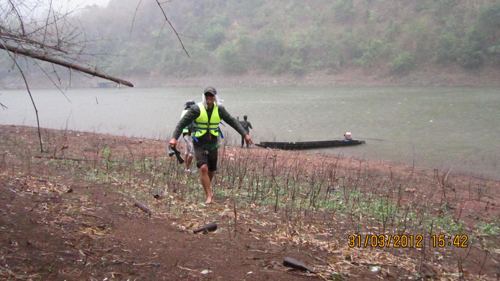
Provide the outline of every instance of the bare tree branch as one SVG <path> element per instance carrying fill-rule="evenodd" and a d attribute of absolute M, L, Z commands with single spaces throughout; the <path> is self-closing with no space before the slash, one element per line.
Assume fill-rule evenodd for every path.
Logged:
<path fill-rule="evenodd" d="M 163 14 L 164 17 L 166 21 L 170 26 L 176 35 L 183 49 L 189 58 L 190 58 L 190 56 L 185 47 L 180 37 L 180 35 L 173 26 L 166 15 L 166 14 L 161 4 L 158 0 L 155 0 Z M 137 6 L 136 7 L 132 21 L 131 27 L 130 30 L 130 34 L 132 34 L 133 27 L 135 22 L 135 18 L 137 14 L 138 9 L 142 2 L 142 0 L 140 0 Z M 163 29 L 163 25 L 161 29 L 162 31 Z M 169 2 L 171 1 L 167 1 L 165 2 Z"/>
<path fill-rule="evenodd" d="M 38 134 L 40 147 L 40 152 L 44 152 L 42 139 L 41 134 L 40 122 L 39 117 L 38 110 L 29 87 L 29 85 L 22 69 L 17 62 L 15 57 L 11 54 L 9 52 L 9 55 L 15 64 L 21 75 L 24 81 L 27 90 L 31 100 L 35 112 L 37 123 Z M 2 46 L 1 44 L 0 47 Z"/>
<path fill-rule="evenodd" d="M 115 82 L 121 84 L 131 87 L 133 87 L 132 83 L 122 79 L 108 75 L 97 70 L 94 70 L 87 68 L 81 66 L 70 62 L 63 61 L 59 59 L 48 56 L 27 50 L 22 49 L 18 47 L 0 44 L 0 49 L 3 49 L 13 53 L 18 54 L 40 60 L 56 64 L 71 69 L 75 70 Z"/>
<path fill-rule="evenodd" d="M 14 0 L 8 0 L 8 2 L 0 4 L 0 49 L 6 50 L 11 59 L 23 78 L 25 86 L 32 102 L 36 117 L 41 152 L 44 152 L 38 110 L 34 100 L 25 74 L 18 62 L 17 55 L 22 55 L 26 59 L 31 58 L 50 80 L 55 84 L 52 78 L 37 61 L 43 61 L 51 63 L 57 80 L 61 83 L 61 79 L 53 65 L 59 65 L 69 69 L 85 73 L 124 85 L 133 87 L 132 83 L 106 74 L 97 70 L 97 65 L 94 69 L 84 66 L 84 50 L 87 45 L 88 41 L 79 42 L 77 38 L 82 34 L 68 19 L 72 11 L 67 10 L 63 12 L 55 10 L 52 0 Z M 49 6 L 45 18 L 41 19 L 40 9 Z M 6 110 L 7 106 L 0 103 L 0 107 Z"/>
<path fill-rule="evenodd" d="M 185 48 L 183 43 L 182 42 L 178 33 L 173 26 L 166 15 L 166 14 L 159 1 L 157 0 L 156 1 L 161 10 L 163 14 L 165 19 L 168 23 L 176 35 L 183 49 L 189 58 L 190 58 L 189 54 Z"/>
<path fill-rule="evenodd" d="M 84 29 L 80 29 L 76 27 L 70 22 L 71 18 L 68 16 L 76 10 L 57 10 L 52 0 L 9 0 L 5 5 L 0 5 L 0 48 L 14 53 L 38 60 L 44 61 L 115 82 L 121 84 L 128 86 L 133 87 L 132 83 L 97 70 L 97 66 L 90 66 L 85 63 L 85 57 L 90 57 L 94 55 L 84 53 L 88 42 L 85 35 Z M 48 6 L 46 14 L 42 17 L 39 10 Z M 84 34 L 84 41 L 80 41 L 76 39 Z M 58 75 L 57 80 L 61 81 Z"/>
<path fill-rule="evenodd" d="M 140 0 L 137 6 L 136 7 L 133 18 L 132 19 L 132 23 L 130 29 L 130 36 L 132 33 L 133 28 L 135 21 L 135 20 L 137 13 L 138 10 L 140 5 L 141 5 L 142 1 L 143 0 Z"/>

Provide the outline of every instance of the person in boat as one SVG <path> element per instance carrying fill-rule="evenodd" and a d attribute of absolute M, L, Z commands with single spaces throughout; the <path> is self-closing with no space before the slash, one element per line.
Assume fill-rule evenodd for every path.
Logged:
<path fill-rule="evenodd" d="M 344 139 L 345 137 L 344 141 L 347 142 L 351 141 L 352 140 L 352 136 L 350 132 L 345 132 L 344 135 Z"/>
<path fill-rule="evenodd" d="M 214 195 L 211 189 L 211 181 L 213 180 L 217 166 L 219 138 L 224 138 L 218 124 L 223 120 L 244 137 L 249 144 L 253 144 L 252 140 L 245 130 L 237 120 L 228 113 L 222 104 L 223 100 L 217 95 L 217 90 L 213 87 L 207 87 L 204 91 L 202 97 L 203 101 L 191 106 L 189 110 L 178 123 L 173 133 L 172 138 L 169 143 L 170 147 L 175 147 L 183 129 L 193 122 L 193 130 L 192 134 L 195 154 L 196 164 L 200 171 L 200 180 L 207 197 L 206 204 L 212 203 L 214 199 Z"/>
<path fill-rule="evenodd" d="M 239 116 L 237 116 L 237 119 L 246 131 L 248 135 L 251 129 L 253 129 L 251 123 L 246 119 L 248 118 L 247 115 L 244 115 L 243 118 L 245 120 L 241 121 L 239 120 Z M 241 141 L 241 148 L 245 147 L 244 146 L 245 141 L 246 142 L 246 147 L 249 148 L 249 143 L 244 140 L 246 139 L 242 136 Z"/>
<path fill-rule="evenodd" d="M 185 166 L 186 164 L 185 172 L 191 172 L 196 173 L 196 169 L 191 171 L 190 167 L 194 156 L 194 152 L 193 141 L 191 134 L 192 126 L 192 124 L 189 125 L 183 128 L 182 132 L 182 136 L 186 144 L 184 153 L 185 157 Z M 181 114 L 181 119 L 182 119 L 192 105 L 195 105 L 195 102 L 192 100 L 188 100 L 190 101 L 187 101 Z"/>

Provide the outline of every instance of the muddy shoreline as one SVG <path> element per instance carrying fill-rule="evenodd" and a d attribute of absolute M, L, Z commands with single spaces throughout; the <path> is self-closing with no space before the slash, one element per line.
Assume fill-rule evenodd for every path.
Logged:
<path fill-rule="evenodd" d="M 193 77 L 173 77 L 154 74 L 119 77 L 130 82 L 136 87 L 142 88 L 157 87 L 206 87 L 206 85 L 213 85 L 219 87 L 293 87 L 297 86 L 314 87 L 359 86 L 367 86 L 371 87 L 380 86 L 421 87 L 500 87 L 500 68 L 486 67 L 479 70 L 466 70 L 458 66 L 424 66 L 419 69 L 407 74 L 391 75 L 385 69 L 364 69 L 351 67 L 336 71 L 320 71 L 312 72 L 302 76 L 288 75 L 272 75 L 260 73 L 248 73 L 241 75 L 219 75 L 215 74 Z M 68 87 L 79 88 L 98 87 L 98 82 L 110 82 L 102 79 L 80 74 L 73 74 L 71 78 L 61 72 L 61 79 L 51 80 L 44 75 L 36 76 L 28 76 L 28 83 L 32 89 L 55 88 L 53 81 L 61 81 L 57 86 L 64 90 Z M 19 75 L 10 75 L 3 78 L 2 84 L 3 89 L 25 89 L 25 83 Z"/>

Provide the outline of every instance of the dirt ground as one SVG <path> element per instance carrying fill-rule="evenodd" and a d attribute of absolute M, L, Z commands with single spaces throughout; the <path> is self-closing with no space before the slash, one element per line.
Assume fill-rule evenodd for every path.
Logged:
<path fill-rule="evenodd" d="M 468 267 L 458 275 L 439 274 L 441 267 L 449 266 L 442 260 L 432 264 L 421 263 L 417 266 L 420 274 L 413 276 L 400 265 L 386 266 L 383 271 L 373 269 L 375 264 L 353 261 L 354 253 L 346 254 L 349 249 L 337 254 L 308 241 L 298 242 L 279 238 L 268 234 L 275 233 L 284 218 L 270 209 L 253 213 L 251 221 L 231 208 L 230 198 L 216 198 L 214 204 L 206 205 L 201 202 L 193 202 L 177 207 L 184 210 L 182 216 L 174 216 L 167 213 L 146 212 L 140 208 L 141 202 L 119 192 L 120 185 L 79 177 L 76 172 L 53 167 L 57 153 L 42 155 L 28 152 L 21 142 L 36 151 L 38 142 L 35 128 L 15 126 L 0 126 L 0 279 L 5 280 L 432 280 L 472 280 L 467 276 L 480 276 L 482 280 L 499 280 L 499 252 L 476 249 L 470 251 Z M 336 159 L 339 165 L 368 165 L 375 171 L 389 175 L 410 172 L 422 182 L 422 191 L 432 194 L 436 171 L 387 163 L 359 161 L 352 159 Z M 498 221 L 500 201 L 491 191 L 482 201 L 464 201 L 461 207 L 469 220 Z M 164 150 L 165 141 L 136 139 L 105 135 L 99 137 L 113 144 L 113 151 L 141 151 L 142 155 L 156 155 Z M 66 141 L 53 146 L 59 150 L 71 151 L 82 159 L 93 152 L 91 148 L 75 151 L 74 147 L 84 148 L 95 134 L 68 131 Z M 448 183 L 451 189 L 466 189 L 478 185 L 487 190 L 498 190 L 500 182 L 463 175 L 450 175 Z M 214 221 L 203 213 L 218 214 L 221 218 L 234 213 L 233 218 L 217 221 L 218 229 L 213 232 L 193 234 L 193 230 Z M 304 263 L 317 273 L 297 270 L 283 265 L 284 258 L 292 258 Z M 168 198 L 159 197 L 144 201 L 148 207 L 169 204 Z M 324 161 L 318 154 L 302 153 L 307 162 Z M 344 267 L 343 274 L 333 274 L 323 268 Z M 240 148 L 227 148 L 223 157 L 232 157 Z M 384 258 L 385 252 L 372 252 L 373 258 Z M 262 153 L 263 149 L 252 147 L 250 153 Z M 346 238 L 335 237 L 339 243 L 346 243 Z M 396 250 L 389 248 L 386 252 L 398 255 Z M 411 255 L 407 250 L 402 256 Z M 251 223 L 258 220 L 265 223 Z"/>

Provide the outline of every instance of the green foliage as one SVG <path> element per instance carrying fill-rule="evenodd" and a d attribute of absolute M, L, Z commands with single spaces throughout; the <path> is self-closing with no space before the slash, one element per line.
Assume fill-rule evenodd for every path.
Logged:
<path fill-rule="evenodd" d="M 482 44 L 479 47 L 482 51 L 489 52 L 487 49 L 493 45 L 495 45 L 498 40 L 500 40 L 500 2 L 497 2 L 483 7 L 478 15 L 476 27 L 479 37 L 475 40 Z"/>
<path fill-rule="evenodd" d="M 494 64 L 500 64 L 500 39 L 497 43 L 497 45 L 489 47 L 487 50 L 488 55 L 491 57 L 491 63 Z"/>
<path fill-rule="evenodd" d="M 289 56 L 282 55 L 284 56 L 280 56 L 275 62 L 272 71 L 273 74 L 277 74 L 277 75 L 281 74 L 286 73 L 289 71 L 290 67 L 290 59 L 287 57 Z"/>
<path fill-rule="evenodd" d="M 456 222 L 450 214 L 445 216 L 439 217 L 434 216 L 430 216 L 425 219 L 426 230 L 430 233 L 438 233 L 441 231 L 445 231 L 446 233 L 461 234 L 465 231 L 465 224 L 461 221 Z"/>
<path fill-rule="evenodd" d="M 255 60 L 256 65 L 260 68 L 264 70 L 273 68 L 274 64 L 284 53 L 284 42 L 282 38 L 278 34 L 271 30 L 268 30 L 266 33 L 257 39 L 255 47 L 255 53 L 258 55 Z"/>
<path fill-rule="evenodd" d="M 247 71 L 246 66 L 241 58 L 241 57 L 237 51 L 236 46 L 231 44 L 218 49 L 217 56 L 218 64 L 221 66 L 225 74 L 241 74 Z"/>
<path fill-rule="evenodd" d="M 449 14 L 450 9 L 459 3 L 459 0 L 436 0 L 433 8 L 438 17 L 444 15 Z"/>
<path fill-rule="evenodd" d="M 460 54 L 459 61 L 462 66 L 467 69 L 475 69 L 481 66 L 484 62 L 483 52 L 479 49 L 478 44 L 478 43 L 473 41 L 471 42 L 466 42 Z"/>
<path fill-rule="evenodd" d="M 484 43 L 482 35 L 476 28 L 472 27 L 467 30 L 467 36 L 462 46 L 460 51 L 458 60 L 461 65 L 462 66 L 467 69 L 476 69 L 483 65 L 484 61 L 483 49 Z"/>
<path fill-rule="evenodd" d="M 468 69 L 480 68 L 487 62 L 494 65 L 500 61 L 499 47 L 500 31 L 500 1 L 477 0 L 474 6 L 458 0 L 386 0 L 382 1 L 370 0 L 359 1 L 349 0 L 326 1 L 322 0 L 301 1 L 297 0 L 281 1 L 200 1 L 187 0 L 181 3 L 169 4 L 172 12 L 169 17 L 190 56 L 186 55 L 175 34 L 168 26 L 164 26 L 164 19 L 156 3 L 144 3 L 134 19 L 132 28 L 123 23 L 130 22 L 136 6 L 130 5 L 134 0 L 114 1 L 109 8 L 95 7 L 78 15 L 78 20 L 85 23 L 87 40 L 100 42 L 90 51 L 116 55 L 103 63 L 103 68 L 116 75 L 147 75 L 153 73 L 172 76 L 193 76 L 214 73 L 234 74 L 256 71 L 262 73 L 303 75 L 311 71 L 327 70 L 332 73 L 348 66 L 371 67 L 375 65 L 388 66 L 391 73 L 405 73 L 425 63 L 458 64 Z M 407 50 L 401 55 L 398 50 Z"/>
<path fill-rule="evenodd" d="M 208 48 L 211 50 L 214 50 L 222 43 L 225 38 L 224 28 L 220 25 L 216 25 L 206 29 L 203 35 L 204 38 Z"/>
<path fill-rule="evenodd" d="M 354 19 L 355 17 L 356 11 L 354 7 L 354 3 L 353 0 L 337 0 L 333 6 L 334 15 L 337 20 L 344 23 L 348 22 Z"/>
<path fill-rule="evenodd" d="M 361 45 L 361 47 L 357 49 L 359 59 L 356 59 L 356 63 L 362 66 L 367 67 L 371 66 L 375 61 L 379 60 L 384 52 L 384 45 L 382 41 L 374 38 L 370 38 L 365 42 Z"/>
<path fill-rule="evenodd" d="M 244 30 L 240 30 L 238 31 L 238 35 L 235 45 L 236 43 L 236 48 L 242 61 L 246 64 L 251 65 L 254 55 L 255 57 L 254 48 L 255 50 L 254 40 L 251 36 L 247 35 L 245 31 Z"/>
<path fill-rule="evenodd" d="M 222 44 L 225 38 L 225 29 L 229 24 L 226 16 L 222 14 L 212 18 L 208 21 L 206 26 L 203 30 L 203 37 L 207 46 L 210 50 L 215 50 L 218 46 Z"/>
<path fill-rule="evenodd" d="M 335 51 L 340 64 L 344 64 L 344 63 L 353 61 L 357 58 L 358 59 L 362 57 L 362 51 L 360 47 L 359 40 L 356 38 L 354 33 L 350 32 L 346 32 L 341 35 L 336 41 L 334 48 Z"/>
<path fill-rule="evenodd" d="M 377 23 L 378 19 L 376 12 L 373 10 L 368 11 L 367 9 L 367 16 L 369 13 L 369 17 L 367 18 L 369 22 L 370 23 L 374 24 Z"/>
<path fill-rule="evenodd" d="M 291 70 L 293 74 L 300 76 L 305 74 L 305 70 L 302 59 L 299 59 L 292 57 L 290 63 L 290 70 Z"/>
<path fill-rule="evenodd" d="M 395 22 L 391 19 L 389 22 L 389 23 L 386 30 L 385 31 L 385 37 L 389 40 L 394 40 L 395 38 L 395 37 L 399 31 L 399 25 L 394 23 Z"/>
<path fill-rule="evenodd" d="M 490 223 L 478 222 L 477 225 L 478 230 L 480 234 L 493 235 L 498 235 L 500 230 L 500 227 L 495 223 Z"/>
<path fill-rule="evenodd" d="M 497 2 L 483 7 L 480 12 L 478 16 L 478 22 L 481 27 L 487 29 L 499 30 L 500 28 L 500 2 Z"/>
<path fill-rule="evenodd" d="M 416 62 L 414 57 L 411 53 L 407 52 L 403 52 L 405 53 L 402 53 L 395 59 L 390 63 L 390 73 L 393 74 L 405 74 L 417 67 L 416 66 Z"/>
<path fill-rule="evenodd" d="M 439 63 L 443 63 L 441 64 L 452 62 L 456 60 L 457 58 L 457 54 L 456 56 L 457 51 L 458 41 L 456 37 L 452 34 L 448 33 L 444 33 L 442 34 L 441 34 L 439 38 L 438 37 L 439 43 L 438 48 L 436 52 L 436 62 Z"/>

